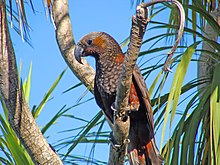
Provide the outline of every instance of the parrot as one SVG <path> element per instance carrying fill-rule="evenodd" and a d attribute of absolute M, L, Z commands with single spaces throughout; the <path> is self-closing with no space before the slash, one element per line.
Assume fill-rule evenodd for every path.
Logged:
<path fill-rule="evenodd" d="M 114 112 L 112 109 L 112 105 L 114 104 L 116 96 L 117 88 L 124 61 L 125 56 L 120 46 L 115 39 L 108 34 L 104 32 L 91 32 L 80 39 L 76 45 L 74 49 L 74 54 L 75 58 L 79 63 L 83 64 L 81 58 L 82 57 L 91 56 L 95 58 L 95 64 L 96 72 L 94 82 L 94 95 L 97 105 L 103 110 L 106 117 L 113 123 L 114 117 Z M 163 158 L 160 154 L 155 142 L 154 133 L 154 125 L 152 107 L 150 102 L 150 98 L 149 93 L 144 80 L 141 74 L 140 70 L 136 64 L 132 73 L 132 80 L 130 88 L 128 108 L 129 108 L 130 124 L 129 135 L 128 152 L 127 150 L 129 162 L 132 165 L 161 165 L 163 162 Z"/>

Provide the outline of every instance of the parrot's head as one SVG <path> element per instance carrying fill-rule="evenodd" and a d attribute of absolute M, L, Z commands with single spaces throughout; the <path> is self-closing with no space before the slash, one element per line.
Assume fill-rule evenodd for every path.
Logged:
<path fill-rule="evenodd" d="M 92 32 L 88 34 L 81 38 L 75 47 L 74 51 L 74 55 L 77 61 L 82 64 L 81 57 L 90 56 L 96 57 L 95 58 L 97 62 L 102 59 L 114 59 L 120 54 L 122 57 L 122 51 L 119 45 L 111 36 L 104 32 Z"/>

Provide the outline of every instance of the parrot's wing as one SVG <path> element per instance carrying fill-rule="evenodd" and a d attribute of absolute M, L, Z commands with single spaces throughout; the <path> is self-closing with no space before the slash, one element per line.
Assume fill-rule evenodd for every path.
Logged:
<path fill-rule="evenodd" d="M 161 165 L 163 161 L 163 157 L 161 156 L 157 147 L 156 144 L 154 136 L 154 125 L 152 107 L 150 102 L 150 98 L 149 93 L 142 75 L 137 65 L 135 65 L 133 72 L 132 80 L 136 89 L 139 100 L 141 104 L 139 111 L 143 111 L 141 112 L 136 112 L 138 116 L 139 115 L 146 114 L 146 118 L 142 119 L 143 120 L 133 121 L 137 124 L 133 124 L 132 123 L 131 128 L 129 128 L 134 130 L 135 133 L 130 132 L 131 134 L 130 138 L 131 140 L 130 151 L 129 153 L 130 161 L 136 163 L 135 161 L 136 161 L 140 164 L 144 161 L 143 165 L 144 164 Z M 137 151 L 141 148 L 138 148 L 140 144 L 145 148 L 144 151 L 138 153 L 141 155 L 143 155 L 140 153 L 144 153 L 145 156 L 142 157 L 138 156 L 138 158 L 136 153 L 135 152 L 135 148 Z M 138 143 L 134 136 L 137 136 L 137 132 L 139 132 L 139 139 Z M 134 128 L 132 128 L 132 126 L 133 125 L 138 125 L 138 129 L 133 126 Z"/>
<path fill-rule="evenodd" d="M 152 107 L 150 103 L 150 98 L 148 90 L 142 75 L 141 74 L 141 73 L 137 65 L 135 65 L 133 72 L 133 76 L 132 78 L 136 88 L 139 96 L 140 96 L 139 99 L 143 99 L 142 100 L 144 103 L 146 108 L 144 109 L 146 109 L 146 113 L 148 121 L 148 122 L 151 126 L 150 127 L 154 133 L 154 125 L 153 116 Z"/>
<path fill-rule="evenodd" d="M 111 128 L 113 128 L 113 121 L 112 118 L 113 120 L 112 110 L 108 107 L 110 106 L 105 105 L 108 103 L 106 103 L 106 99 L 103 100 L 101 96 L 99 91 L 98 90 L 96 83 L 96 82 L 95 80 L 94 87 L 94 94 L 96 102 L 100 108 L 101 108 L 103 113 Z"/>

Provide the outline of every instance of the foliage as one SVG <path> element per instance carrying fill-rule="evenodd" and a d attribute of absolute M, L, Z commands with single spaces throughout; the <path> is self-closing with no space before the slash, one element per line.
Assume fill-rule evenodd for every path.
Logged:
<path fill-rule="evenodd" d="M 34 164 L 31 159 L 26 150 L 22 145 L 16 135 L 9 123 L 8 115 L 8 111 L 2 98 L 0 98 L 1 99 L 1 103 L 4 111 L 4 118 L 0 113 L 0 125 L 1 131 L 0 144 L 1 152 L 5 155 L 0 157 L 0 162 L 4 163 L 5 164 Z M 52 86 L 47 93 L 41 102 L 39 106 L 33 108 L 32 112 L 34 117 L 35 115 L 35 119 L 38 117 L 44 106 L 47 103 L 48 99 L 55 88 L 60 81 L 66 69 L 58 76 L 58 77 L 56 81 L 52 84 Z M 22 86 L 23 91 L 27 102 L 29 102 L 30 94 L 31 88 L 30 90 L 31 85 L 32 65 L 31 63 L 27 80 L 25 80 Z M 42 128 L 42 133 L 45 133 L 47 129 L 49 129 L 56 121 L 58 117 L 60 117 L 59 113 L 63 114 L 65 113 L 60 111 Z M 22 68 L 20 64 L 20 69 Z"/>

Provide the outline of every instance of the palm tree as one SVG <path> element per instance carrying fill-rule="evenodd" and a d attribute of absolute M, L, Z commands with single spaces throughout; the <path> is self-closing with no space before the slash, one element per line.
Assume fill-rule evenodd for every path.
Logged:
<path fill-rule="evenodd" d="M 219 16 L 220 6 L 218 1 L 213 0 L 208 3 L 204 0 L 198 1 L 187 1 L 181 0 L 186 14 L 185 35 L 179 48 L 171 62 L 171 69 L 175 72 L 171 73 L 163 73 L 161 69 L 163 65 L 164 58 L 163 53 L 172 47 L 172 37 L 176 37 L 179 19 L 175 6 L 171 5 L 158 5 L 151 9 L 151 20 L 146 35 L 150 30 L 159 29 L 167 29 L 167 33 L 143 39 L 143 45 L 144 49 L 139 55 L 139 65 L 145 78 L 151 77 L 155 77 L 153 82 L 149 88 L 150 93 L 152 96 L 152 104 L 154 109 L 155 121 L 155 129 L 160 131 L 156 131 L 156 136 L 161 136 L 161 152 L 165 159 L 165 164 L 219 164 L 220 160 L 220 124 L 218 118 L 220 117 L 219 90 L 220 80 L 218 74 L 220 70 L 219 59 L 219 48 L 218 37 L 220 33 L 219 22 L 218 24 Z M 93 81 L 94 71 L 88 63 L 84 62 L 83 70 L 74 60 L 71 53 L 74 43 L 70 21 L 67 1 L 61 0 L 54 0 L 52 9 L 52 1 L 47 1 L 47 7 L 49 12 L 53 11 L 53 17 L 56 30 L 57 41 L 62 55 L 70 68 L 85 86 L 91 91 L 94 91 L 91 85 Z M 1 125 L 3 137 L 1 139 L 1 148 L 7 156 L 0 159 L 4 163 L 11 164 L 26 161 L 28 164 L 42 161 L 36 157 L 38 151 L 27 150 L 31 157 L 30 159 L 24 148 L 30 148 L 29 143 L 25 141 L 21 132 L 18 131 L 15 120 L 12 120 L 11 126 L 8 124 L 7 111 L 9 111 L 9 120 L 11 113 L 13 114 L 13 106 L 3 97 L 7 90 L 4 85 L 0 87 L 2 104 L 5 110 L 6 118 L 1 118 Z M 109 143 L 105 136 L 108 136 L 109 130 L 103 133 L 102 128 L 105 121 L 100 111 L 93 118 L 91 122 L 86 123 L 72 140 L 67 139 L 57 143 L 57 148 L 68 147 L 68 153 L 57 153 L 66 158 L 64 162 L 73 163 L 76 159 L 80 161 L 89 161 L 86 157 L 76 157 L 70 153 L 75 147 L 81 143 Z M 28 25 L 25 13 L 24 1 L 19 1 L 15 10 L 12 7 L 11 2 L 0 0 L 1 12 L 1 29 L 7 29 L 1 33 L 1 37 L 8 39 L 8 43 L 11 43 L 8 36 L 9 32 L 5 22 L 5 3 L 8 14 L 7 20 L 10 21 L 13 16 L 18 22 L 16 30 L 24 40 L 28 42 Z M 170 19 L 168 23 L 161 22 L 160 19 L 155 19 L 162 11 L 171 9 Z M 44 133 L 47 128 L 51 126 L 54 121 L 69 110 L 63 107 L 41 132 Z M 45 153 L 51 153 L 51 158 L 61 164 L 60 160 L 49 146 L 46 141 L 43 141 L 46 148 Z M 16 90 L 21 91 L 16 68 L 12 72 L 16 81 Z M 198 75 L 186 79 L 187 71 L 196 72 L 196 66 L 198 63 Z M 159 47 L 158 49 L 157 43 L 163 39 L 167 40 L 167 46 Z M 24 153 L 21 160 L 19 156 L 15 152 L 20 146 L 19 150 Z M 36 108 L 33 112 L 33 116 L 37 117 L 41 108 Z M 22 147 L 18 141 L 12 129 L 13 128 L 24 146 Z M 1 62 L 0 75 L 4 75 L 4 66 Z M 104 163 L 90 158 L 91 162 L 99 164 Z M 63 72 L 52 87 L 53 90 L 58 80 L 62 77 Z M 12 45 L 5 50 L 13 52 Z M 94 126 L 99 127 L 98 131 L 93 132 Z M 30 108 L 24 103 L 24 107 L 30 112 Z M 153 57 L 153 64 L 149 66 L 148 61 L 152 60 Z M 12 143 L 16 144 L 16 148 L 10 148 Z M 167 92 L 162 92 L 166 88 L 171 88 Z M 40 130 L 38 136 L 42 137 Z M 32 1 L 29 2 L 33 9 Z M 25 102 L 21 95 L 22 103 Z M 24 96 L 28 95 L 25 90 Z M 193 69 L 188 70 L 191 65 Z M 2 46 L 5 44 L 2 39 Z M 64 20 L 62 16 L 67 16 Z M 170 87 L 166 84 L 172 84 Z M 46 97 L 42 102 L 46 101 Z"/>

